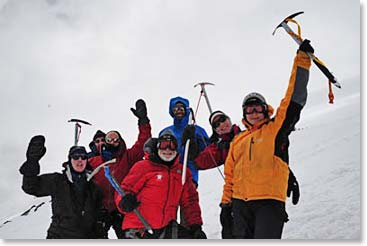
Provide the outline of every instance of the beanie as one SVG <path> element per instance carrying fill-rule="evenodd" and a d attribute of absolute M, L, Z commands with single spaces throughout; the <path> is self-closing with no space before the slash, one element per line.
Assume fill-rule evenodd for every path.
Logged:
<path fill-rule="evenodd" d="M 85 147 L 81 146 L 72 146 L 69 151 L 69 152 L 68 156 L 70 157 L 75 154 L 83 154 L 87 155 L 87 151 L 86 151 Z"/>
<path fill-rule="evenodd" d="M 210 115 L 209 120 L 210 125 L 214 125 L 213 124 L 214 119 L 218 116 L 225 115 L 223 116 L 229 117 L 226 115 L 221 111 L 217 110 L 218 111 L 215 111 Z"/>

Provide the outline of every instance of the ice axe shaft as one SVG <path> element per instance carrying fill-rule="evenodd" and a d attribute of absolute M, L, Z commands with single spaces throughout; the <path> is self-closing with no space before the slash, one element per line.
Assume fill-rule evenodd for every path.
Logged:
<path fill-rule="evenodd" d="M 297 31 L 299 31 L 299 35 L 298 35 L 291 29 L 287 23 L 293 19 L 294 17 L 304 13 L 305 12 L 301 11 L 293 14 L 284 19 L 275 29 L 273 32 L 273 36 L 279 27 L 283 27 L 288 34 L 293 38 L 298 45 L 302 45 L 301 44 L 303 41 L 300 35 L 300 30 Z M 315 64 L 321 71 L 329 80 L 332 83 L 337 87 L 340 88 L 342 87 L 335 77 L 329 70 L 323 62 L 313 54 L 308 52 L 308 56 L 312 59 Z"/>
<path fill-rule="evenodd" d="M 211 106 L 211 105 L 208 98 L 205 88 L 205 85 L 211 85 L 215 86 L 214 85 L 213 83 L 205 82 L 199 82 L 201 83 L 197 83 L 197 84 L 193 86 L 195 87 L 199 85 L 201 86 L 201 93 L 203 93 L 205 99 L 209 110 L 210 114 L 213 112 Z"/>
<path fill-rule="evenodd" d="M 78 144 L 79 138 L 79 134 L 81 129 L 81 125 L 79 123 L 85 124 L 88 125 L 92 125 L 88 122 L 83 120 L 77 119 L 71 119 L 67 122 L 75 122 L 75 126 L 74 141 L 74 145 L 77 146 Z"/>

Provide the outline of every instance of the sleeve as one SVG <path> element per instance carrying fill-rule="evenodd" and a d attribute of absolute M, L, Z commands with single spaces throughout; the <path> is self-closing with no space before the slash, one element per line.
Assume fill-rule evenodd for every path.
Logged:
<path fill-rule="evenodd" d="M 23 176 L 23 181 L 22 188 L 25 193 L 39 197 L 48 196 L 53 194 L 55 188 L 58 181 L 58 175 L 60 175 L 61 174 L 54 173 L 52 174 L 46 174 L 35 176 Z"/>
<path fill-rule="evenodd" d="M 224 166 L 225 183 L 223 187 L 223 192 L 221 202 L 226 204 L 231 202 L 232 198 L 232 193 L 233 193 L 232 189 L 233 185 L 233 174 L 235 159 L 233 153 L 234 153 L 234 149 L 233 148 L 234 144 L 231 144 L 230 147 Z"/>
<path fill-rule="evenodd" d="M 309 78 L 309 70 L 311 65 L 311 61 L 307 54 L 301 51 L 297 55 L 294 60 L 293 66 L 286 94 L 277 110 L 276 116 L 274 121 L 279 128 L 289 128 L 293 125 L 298 121 L 300 112 L 306 102 L 307 96 L 307 86 Z"/>
<path fill-rule="evenodd" d="M 223 164 L 224 164 L 224 159 L 222 155 L 222 152 L 215 143 L 212 143 L 201 152 L 199 154 L 195 159 L 194 161 L 196 166 L 199 170 L 205 170 L 209 169 L 214 168 Z"/>
<path fill-rule="evenodd" d="M 147 169 L 145 164 L 144 166 L 144 161 L 140 162 L 138 162 L 132 167 L 127 175 L 123 180 L 121 184 L 121 187 L 123 191 L 127 194 L 128 193 L 132 193 L 136 195 L 140 192 L 144 185 L 146 181 L 145 174 Z M 115 203 L 119 211 L 123 213 L 127 213 L 124 211 L 120 208 L 119 203 L 122 199 L 121 195 L 116 192 L 115 201 Z"/>
<path fill-rule="evenodd" d="M 205 130 L 201 127 L 196 125 L 195 128 L 196 128 L 195 135 L 196 140 L 199 146 L 200 151 L 204 150 L 210 143 L 209 140 L 209 138 Z"/>
<path fill-rule="evenodd" d="M 129 161 L 129 168 L 136 162 L 140 160 L 144 157 L 144 149 L 143 151 L 144 143 L 152 136 L 151 133 L 151 127 L 149 123 L 145 124 L 143 124 L 139 126 L 139 133 L 137 141 L 134 144 L 131 148 L 126 151 L 128 151 Z"/>

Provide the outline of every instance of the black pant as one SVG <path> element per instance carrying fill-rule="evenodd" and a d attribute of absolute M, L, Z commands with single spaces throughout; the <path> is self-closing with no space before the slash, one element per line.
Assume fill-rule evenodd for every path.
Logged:
<path fill-rule="evenodd" d="M 110 212 L 109 212 L 106 219 L 105 233 L 105 237 L 103 238 L 108 238 L 108 232 L 111 227 L 113 228 L 118 239 L 124 239 L 125 237 L 122 228 L 122 222 L 124 217 L 119 211 L 115 210 Z"/>
<path fill-rule="evenodd" d="M 232 206 L 234 225 L 233 235 L 235 238 L 248 239 L 281 239 L 284 223 L 287 219 L 287 214 L 285 210 L 285 203 L 280 201 L 270 199 L 264 200 L 245 201 L 238 199 L 232 199 Z"/>

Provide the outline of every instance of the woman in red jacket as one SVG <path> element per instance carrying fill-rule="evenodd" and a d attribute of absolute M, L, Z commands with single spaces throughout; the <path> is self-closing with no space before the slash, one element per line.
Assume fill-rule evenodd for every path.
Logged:
<path fill-rule="evenodd" d="M 179 163 L 177 151 L 178 146 L 176 139 L 171 131 L 168 130 L 163 132 L 157 141 L 156 149 L 153 150 L 148 159 L 137 162 L 132 168 L 124 179 L 121 185 L 126 194 L 123 198 L 117 196 L 115 201 L 120 211 L 125 214 L 122 226 L 126 237 L 135 238 L 174 238 L 173 227 L 177 228 L 176 238 L 186 238 L 205 239 L 206 235 L 201 228 L 202 223 L 201 210 L 199 204 L 198 194 L 192 180 L 191 173 L 187 167 L 186 172 L 186 176 L 184 185 L 182 182 L 183 165 Z M 177 215 L 177 211 L 179 206 L 183 212 L 189 226 L 187 230 L 176 223 Z M 133 211 L 136 208 L 153 229 L 154 233 L 151 235 L 146 232 L 142 223 Z"/>

